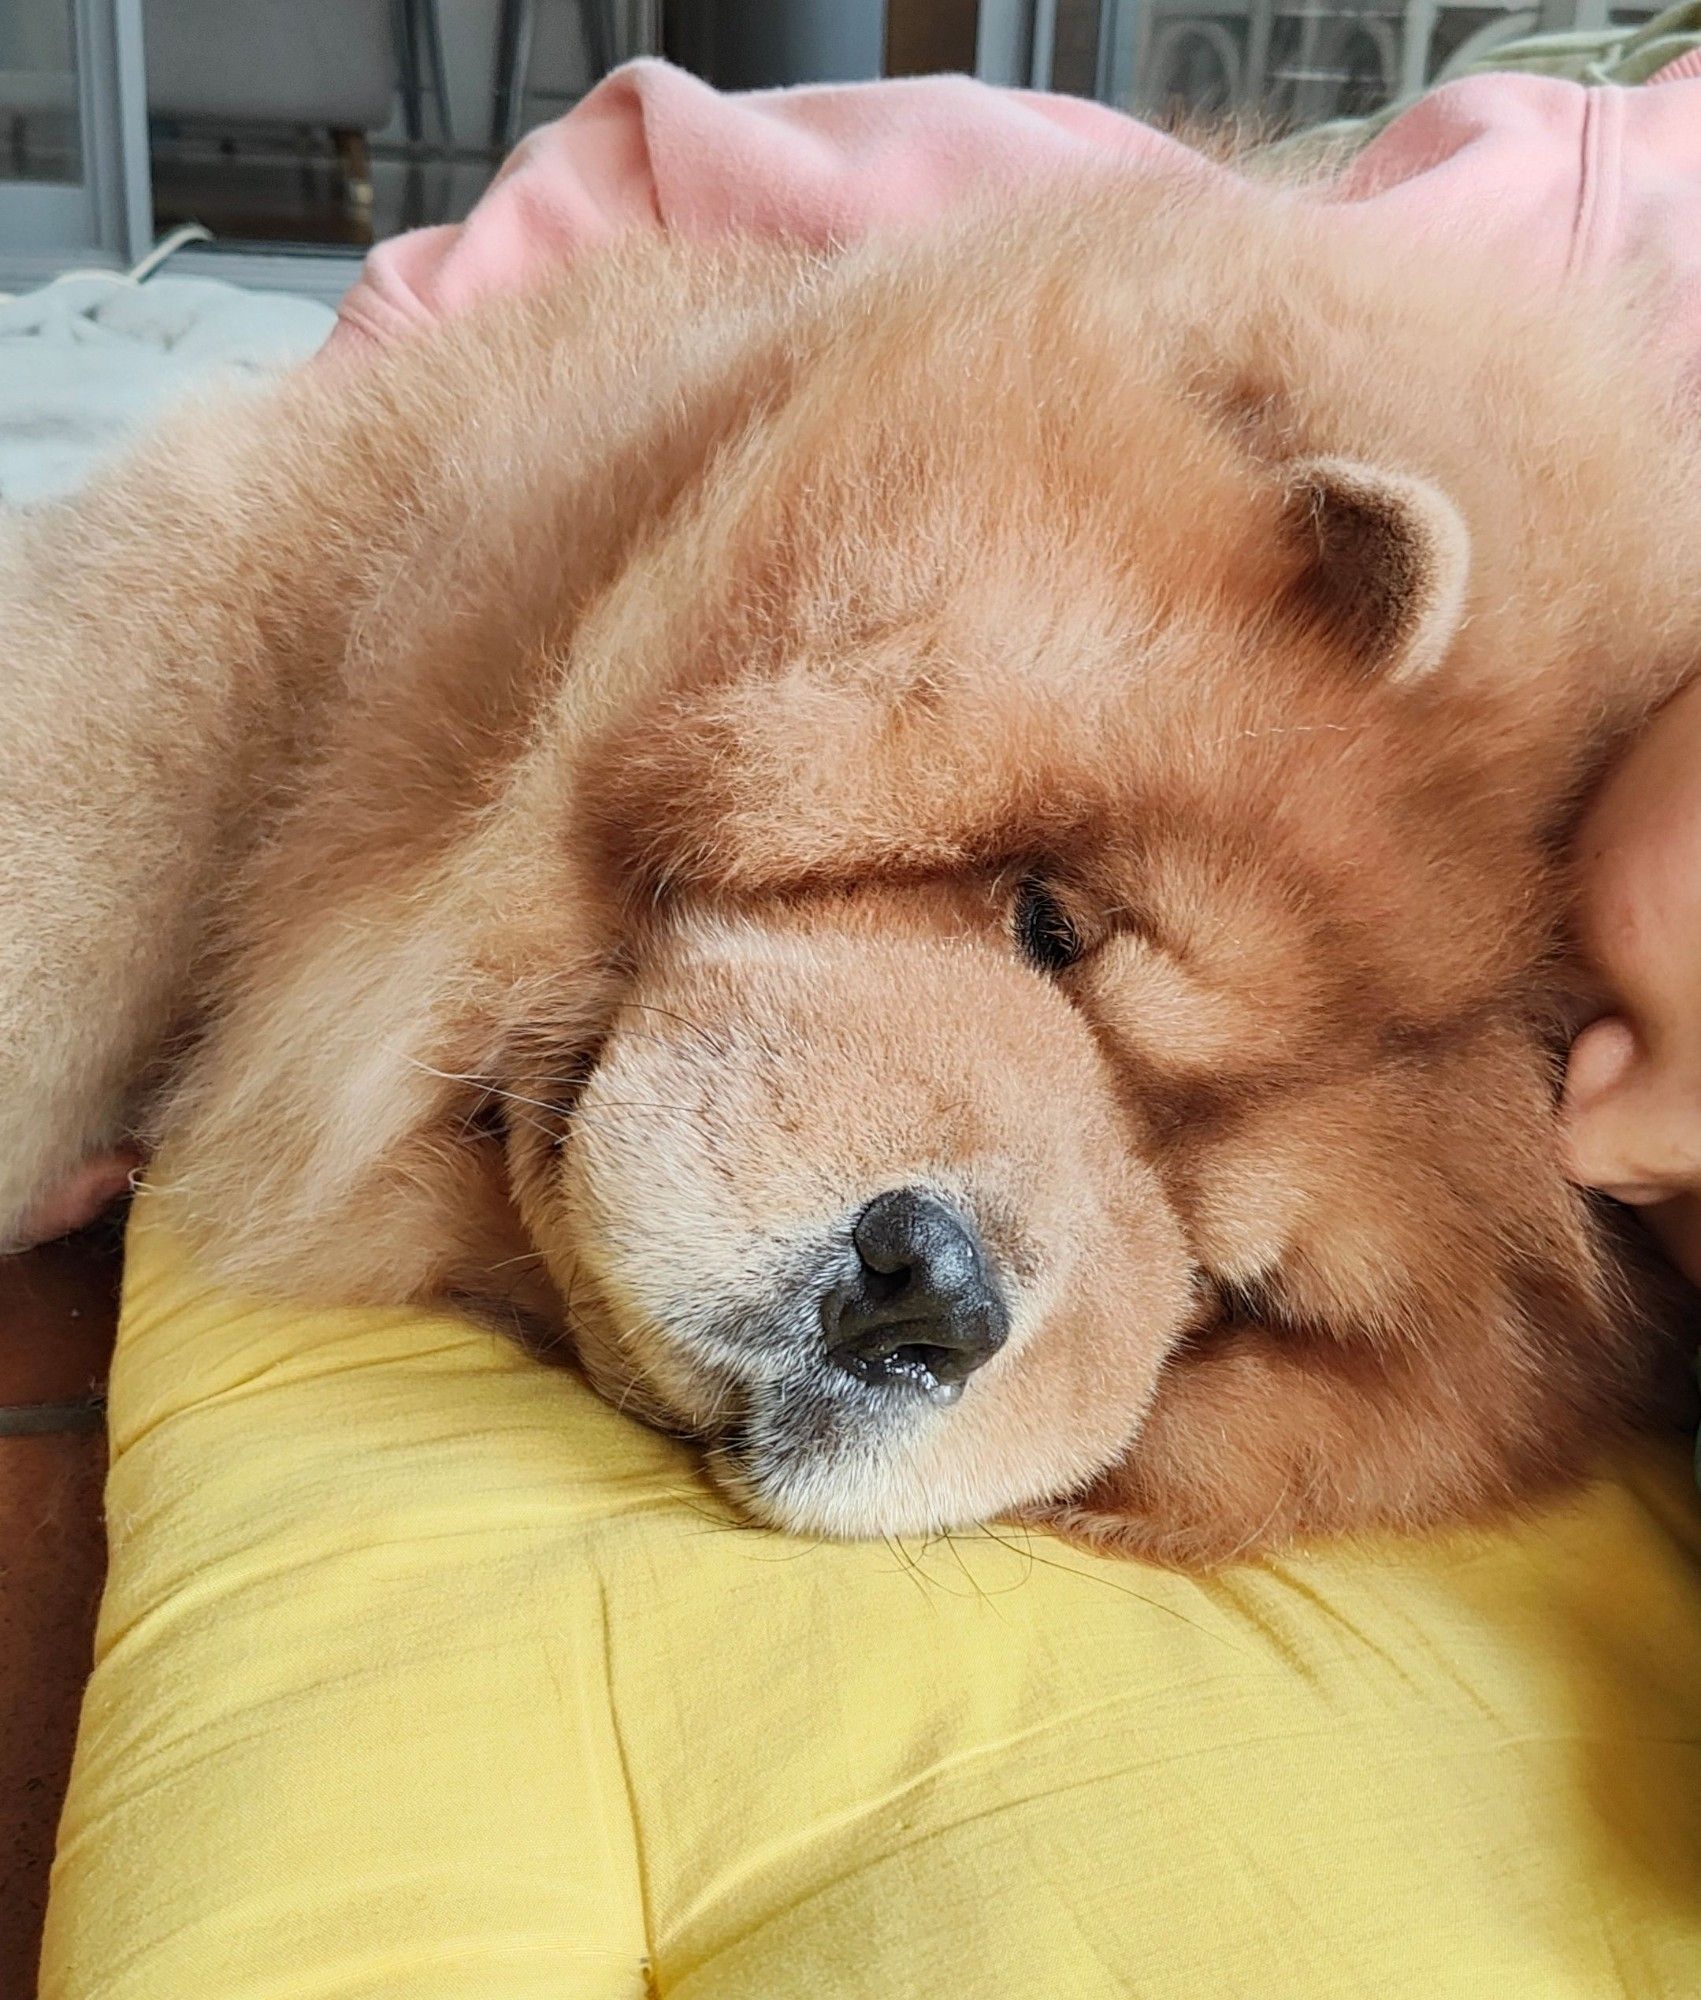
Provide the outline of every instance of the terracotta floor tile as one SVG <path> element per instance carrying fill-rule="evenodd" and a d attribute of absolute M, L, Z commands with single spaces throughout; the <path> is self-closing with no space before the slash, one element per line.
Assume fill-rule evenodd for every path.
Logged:
<path fill-rule="evenodd" d="M 106 1454 L 103 1433 L 0 1436 L 0 1997 L 31 2000 L 56 1823 L 68 1770 L 105 1560 L 100 1504 Z M 78 1400 L 105 1380 L 113 1339 L 118 1261 L 111 1232 L 0 1261 L 0 1404 Z"/>
<path fill-rule="evenodd" d="M 116 1296 L 121 1263 L 116 1230 L 107 1227 L 16 1257 L 0 1259 L 0 1406 L 75 1399 L 105 1385 L 116 1324 Z"/>

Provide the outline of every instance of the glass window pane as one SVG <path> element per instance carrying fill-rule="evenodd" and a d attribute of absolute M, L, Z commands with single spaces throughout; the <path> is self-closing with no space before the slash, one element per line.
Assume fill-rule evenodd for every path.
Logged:
<path fill-rule="evenodd" d="M 401 229 L 463 217 L 524 130 L 563 114 L 611 68 L 641 54 L 664 54 L 727 89 L 975 66 L 976 0 L 762 0 L 403 0 L 143 0 L 154 224 L 159 234 L 189 221 L 206 227 L 219 245 L 359 248 Z M 1080 87 L 1093 85 L 1092 23 L 1077 35 Z"/>
<path fill-rule="evenodd" d="M 1276 132 L 1371 112 L 1511 37 L 1556 29 L 1600 31 L 1652 15 L 1646 0 L 1523 0 L 1523 4 L 1471 4 L 1471 0 L 358 0 L 355 0 L 139 0 L 146 50 L 149 150 L 157 231 L 197 221 L 222 245 L 360 249 L 402 228 L 464 216 L 521 132 L 570 108 L 608 68 L 639 53 L 660 52 L 725 89 L 955 69 L 1089 96 L 1158 120 L 1229 113 Z M 0 183 L 16 182 L 0 224 L 14 241 L 46 241 L 66 184 L 82 184 L 80 134 L 72 0 L 0 0 Z"/>
<path fill-rule="evenodd" d="M 1549 33 L 1599 37 L 1599 49 L 1569 48 L 1578 75 L 1594 52 L 1606 57 L 1625 30 L 1651 18 L 1658 9 L 1646 0 L 1506 0 L 1506 4 L 1477 4 L 1475 0 L 1058 0 L 1059 20 L 1079 11 L 1101 15 L 1108 61 L 1100 68 L 1108 98 L 1143 117 L 1166 121 L 1232 116 L 1271 136 L 1374 113 L 1527 36 Z"/>
<path fill-rule="evenodd" d="M 81 183 L 82 175 L 72 0 L 5 0 L 0 6 L 0 180 Z"/>
<path fill-rule="evenodd" d="M 565 109 L 616 63 L 659 49 L 656 0 L 249 0 L 143 0 L 156 228 L 198 221 L 223 243 L 360 247 L 406 227 L 457 219 L 468 211 L 521 131 Z"/>

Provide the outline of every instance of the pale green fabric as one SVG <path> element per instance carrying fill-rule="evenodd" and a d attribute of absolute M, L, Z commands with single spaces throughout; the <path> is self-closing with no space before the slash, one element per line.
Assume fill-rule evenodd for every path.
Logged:
<path fill-rule="evenodd" d="M 1446 65 L 1434 81 L 1436 86 L 1462 77 L 1512 71 L 1557 77 L 1585 84 L 1633 86 L 1642 83 L 1701 46 L 1701 0 L 1684 0 L 1638 26 L 1611 26 L 1595 31 L 1540 34 L 1504 42 L 1473 60 Z M 1417 100 L 1406 97 L 1364 118 L 1334 120 L 1311 127 L 1262 149 L 1264 158 L 1288 168 L 1326 170 L 1370 141 Z"/>

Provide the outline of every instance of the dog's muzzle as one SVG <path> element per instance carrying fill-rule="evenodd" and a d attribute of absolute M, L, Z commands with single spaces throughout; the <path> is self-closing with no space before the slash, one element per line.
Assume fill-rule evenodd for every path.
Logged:
<path fill-rule="evenodd" d="M 1000 1351 L 1009 1333 L 1009 1315 L 975 1228 L 944 1201 L 923 1189 L 908 1186 L 879 1196 L 858 1215 L 851 1233 L 857 1260 L 855 1275 L 835 1281 L 822 1296 L 821 1321 L 828 1356 L 838 1368 L 867 1385 L 911 1390 L 938 1402 L 955 1401 L 968 1377 Z"/>

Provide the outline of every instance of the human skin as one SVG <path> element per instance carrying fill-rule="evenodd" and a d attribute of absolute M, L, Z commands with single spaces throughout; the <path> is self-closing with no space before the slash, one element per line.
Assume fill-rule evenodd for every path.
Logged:
<path fill-rule="evenodd" d="M 1571 1050 L 1565 1091 L 1567 1164 L 1574 1179 L 1638 1208 L 1657 1239 L 1692 1283 L 1701 1284 L 1701 680 L 1671 701 L 1607 781 L 1583 824 L 1576 849 L 1581 881 L 1579 920 L 1582 941 L 1615 998 L 1616 1010 L 1585 1028 Z"/>

